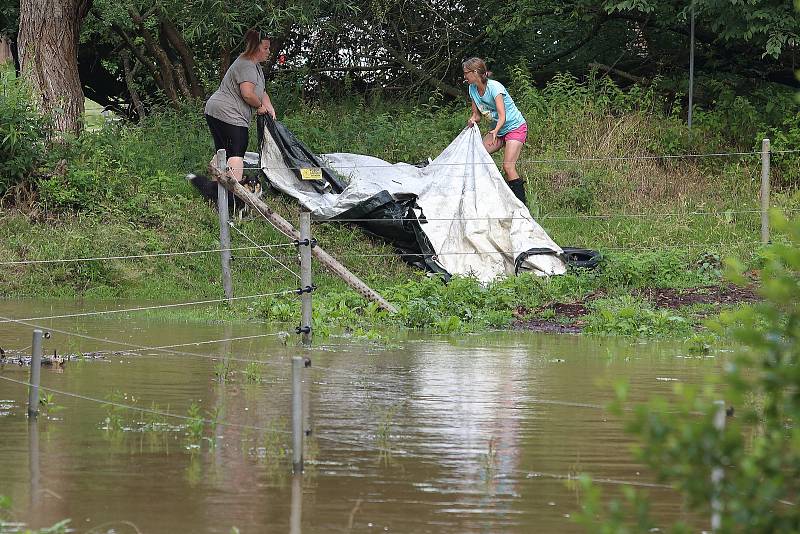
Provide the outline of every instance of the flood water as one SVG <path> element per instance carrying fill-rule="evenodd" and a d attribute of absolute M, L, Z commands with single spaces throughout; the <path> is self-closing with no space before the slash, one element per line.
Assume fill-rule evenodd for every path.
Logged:
<path fill-rule="evenodd" d="M 397 335 L 388 344 L 338 335 L 317 341 L 309 351 L 298 347 L 294 333 L 286 343 L 277 335 L 172 348 L 188 355 L 146 349 L 42 369 L 42 386 L 86 398 L 55 393 L 35 424 L 27 420 L 27 387 L 0 379 L 0 492 L 13 500 L 5 529 L 48 526 L 68 517 L 75 532 L 188 532 L 297 533 L 336 532 L 569 533 L 586 531 L 572 521 L 583 495 L 571 478 L 582 472 L 599 479 L 606 495 L 619 495 L 622 481 L 646 486 L 654 477 L 634 461 L 630 448 L 634 440 L 603 407 L 613 396 L 612 382 L 627 378 L 633 401 L 670 392 L 676 381 L 697 383 L 720 366 L 720 358 L 695 358 L 682 343 L 640 343 L 633 340 L 515 332 L 455 336 Z M 44 343 L 44 354 L 126 350 L 112 341 L 150 347 L 277 333 L 278 328 L 259 324 L 200 324 L 128 316 L 80 317 L 33 321 L 53 333 Z M 291 476 L 291 356 L 310 356 L 313 366 L 305 370 L 304 399 L 308 402 L 305 475 Z M 45 316 L 99 307 L 35 302 L 0 302 L 0 315 L 14 318 Z M 688 517 L 677 494 L 668 488 L 648 487 L 656 517 L 665 525 Z M 29 351 L 32 327 L 0 322 L 0 347 Z M 200 439 L 187 420 L 125 409 L 122 404 L 186 417 L 193 404 L 207 420 Z M 29 368 L 4 364 L 0 377 L 27 382 Z M 104 405 L 96 400 L 112 400 L 121 406 Z"/>

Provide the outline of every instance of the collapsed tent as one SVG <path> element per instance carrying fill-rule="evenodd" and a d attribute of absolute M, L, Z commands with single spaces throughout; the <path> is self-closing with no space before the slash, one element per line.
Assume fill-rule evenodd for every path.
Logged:
<path fill-rule="evenodd" d="M 563 274 L 566 270 L 564 251 L 551 239 L 507 186 L 494 161 L 485 149 L 477 125 L 464 129 L 440 155 L 423 167 L 402 163 L 392 164 L 371 156 L 342 153 L 314 155 L 281 123 L 265 118 L 259 124 L 261 143 L 261 168 L 271 186 L 296 199 L 318 220 L 353 221 L 371 233 L 389 240 L 407 260 L 431 271 L 474 276 L 484 283 L 499 277 L 529 271 L 541 276 Z"/>

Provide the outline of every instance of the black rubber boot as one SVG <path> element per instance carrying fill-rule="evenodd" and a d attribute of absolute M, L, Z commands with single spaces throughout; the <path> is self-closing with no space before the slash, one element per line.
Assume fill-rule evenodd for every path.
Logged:
<path fill-rule="evenodd" d="M 517 198 L 525 205 L 527 206 L 525 189 L 524 186 L 524 181 L 521 179 L 514 179 L 516 180 L 508 181 L 507 183 L 509 187 Z"/>

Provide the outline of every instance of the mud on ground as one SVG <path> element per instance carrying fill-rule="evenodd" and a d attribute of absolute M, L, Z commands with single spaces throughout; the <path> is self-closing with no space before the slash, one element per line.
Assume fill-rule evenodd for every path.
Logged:
<path fill-rule="evenodd" d="M 741 287 L 730 284 L 679 289 L 669 288 L 646 288 L 635 291 L 634 295 L 651 302 L 654 307 L 675 310 L 694 305 L 709 305 L 717 312 L 724 307 L 753 302 L 761 300 L 754 285 Z M 550 303 L 531 310 L 521 305 L 513 312 L 516 318 L 511 327 L 518 330 L 527 330 L 551 333 L 581 333 L 586 323 L 582 318 L 590 313 L 589 305 L 592 301 L 606 296 L 604 292 L 595 292 L 588 295 L 581 301 L 569 303 Z M 712 312 L 701 312 L 694 315 L 700 318 L 708 315 Z M 545 314 L 547 318 L 537 317 Z"/>

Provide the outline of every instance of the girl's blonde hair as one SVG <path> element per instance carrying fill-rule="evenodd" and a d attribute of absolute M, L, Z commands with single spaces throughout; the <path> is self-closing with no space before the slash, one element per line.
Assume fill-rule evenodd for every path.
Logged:
<path fill-rule="evenodd" d="M 492 72 L 487 70 L 487 66 L 483 59 L 476 57 L 472 57 L 467 59 L 462 62 L 462 66 L 464 70 L 475 71 L 478 73 L 481 79 L 482 83 L 487 83 L 488 79 L 492 76 Z"/>

